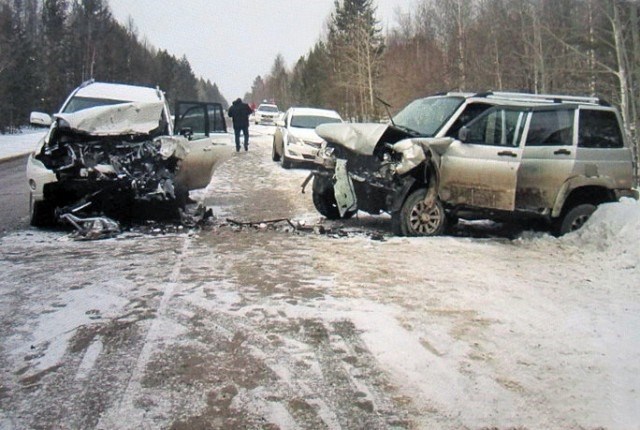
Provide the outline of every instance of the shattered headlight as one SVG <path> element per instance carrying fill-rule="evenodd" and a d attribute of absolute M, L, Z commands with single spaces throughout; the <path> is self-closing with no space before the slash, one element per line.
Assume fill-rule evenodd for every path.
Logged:
<path fill-rule="evenodd" d="M 331 147 L 325 145 L 317 152 L 314 161 L 314 163 L 324 167 L 325 168 L 331 170 L 335 168 L 335 155 L 334 157 L 335 148 Z"/>
<path fill-rule="evenodd" d="M 292 145 L 303 145 L 305 144 L 304 140 L 298 137 L 288 134 L 287 139 L 287 144 Z"/>
<path fill-rule="evenodd" d="M 335 148 L 326 146 L 325 146 L 318 151 L 318 157 L 321 158 L 330 158 L 334 155 Z"/>

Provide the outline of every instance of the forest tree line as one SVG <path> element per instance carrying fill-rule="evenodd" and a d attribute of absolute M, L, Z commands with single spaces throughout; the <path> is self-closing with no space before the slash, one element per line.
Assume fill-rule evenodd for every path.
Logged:
<path fill-rule="evenodd" d="M 69 93 L 81 83 L 89 79 L 108 82 L 119 82 L 149 86 L 159 86 L 172 104 L 177 98 L 189 100 L 218 101 L 226 108 L 228 104 L 215 83 L 196 77 L 186 57 L 177 58 L 164 50 L 154 48 L 146 39 L 139 37 L 132 21 L 123 26 L 115 20 L 111 13 L 107 0 L 0 0 L 0 133 L 28 123 L 30 112 L 36 110 L 49 113 L 56 112 Z"/>
<path fill-rule="evenodd" d="M 377 120 L 385 113 L 376 96 L 392 104 L 392 111 L 396 111 L 415 98 L 445 91 L 522 91 L 536 93 L 598 96 L 620 108 L 628 135 L 637 137 L 640 97 L 640 47 L 639 2 L 635 0 L 414 0 L 412 9 L 396 11 L 396 25 L 384 32 L 375 17 L 376 0 L 336 0 L 325 33 L 312 48 L 289 69 L 281 56 L 277 56 L 268 75 L 257 77 L 245 98 L 254 100 L 275 99 L 281 107 L 307 105 L 336 109 L 346 118 L 357 120 Z"/>

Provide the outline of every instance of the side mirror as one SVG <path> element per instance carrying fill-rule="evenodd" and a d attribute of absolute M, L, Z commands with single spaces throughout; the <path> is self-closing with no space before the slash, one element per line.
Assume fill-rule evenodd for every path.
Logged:
<path fill-rule="evenodd" d="M 466 126 L 462 126 L 458 133 L 458 140 L 460 140 L 462 142 L 466 142 L 468 138 L 469 131 L 467 127 Z"/>
<path fill-rule="evenodd" d="M 281 127 L 285 127 L 285 121 L 281 119 L 280 119 L 275 122 L 275 124 L 276 126 Z"/>
<path fill-rule="evenodd" d="M 48 127 L 52 124 L 52 120 L 51 116 L 45 113 L 39 112 L 31 112 L 30 117 L 30 124 L 34 125 L 35 126 Z"/>
<path fill-rule="evenodd" d="M 193 132 L 192 128 L 188 127 L 184 127 L 180 129 L 180 135 L 188 139 L 189 140 L 191 140 L 193 135 Z"/>

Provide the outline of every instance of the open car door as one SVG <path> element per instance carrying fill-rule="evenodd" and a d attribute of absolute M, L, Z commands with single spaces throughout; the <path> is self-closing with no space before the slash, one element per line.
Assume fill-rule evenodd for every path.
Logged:
<path fill-rule="evenodd" d="M 177 101 L 175 112 L 175 132 L 189 139 L 189 152 L 182 164 L 176 180 L 189 190 L 203 188 L 208 185 L 216 168 L 225 161 L 232 156 L 234 147 L 227 132 L 223 109 L 220 103 Z"/>
<path fill-rule="evenodd" d="M 456 205 L 465 205 L 484 208 L 512 211 L 515 207 L 517 176 L 522 157 L 521 143 L 526 120 L 529 113 L 525 109 L 509 107 L 493 107 L 461 129 L 460 139 L 451 144 L 442 158 L 441 165 L 440 197 L 448 203 Z"/>

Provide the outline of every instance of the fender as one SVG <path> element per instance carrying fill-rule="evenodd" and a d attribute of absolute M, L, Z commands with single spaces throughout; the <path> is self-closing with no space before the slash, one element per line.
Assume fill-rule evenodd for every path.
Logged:
<path fill-rule="evenodd" d="M 569 179 L 563 183 L 556 197 L 554 205 L 551 213 L 551 217 L 556 218 L 560 216 L 565 205 L 566 201 L 572 192 L 580 188 L 589 187 L 596 187 L 604 189 L 609 193 L 613 193 L 616 187 L 615 182 L 610 177 L 602 176 L 595 177 L 577 176 Z"/>
<path fill-rule="evenodd" d="M 440 177 L 439 170 L 435 162 L 431 157 L 432 155 L 431 151 L 425 151 L 427 159 L 423 165 L 422 177 L 420 181 L 414 176 L 408 176 L 404 178 L 404 183 L 399 192 L 393 194 L 393 202 L 389 205 L 390 213 L 399 211 L 407 197 L 410 193 L 419 187 L 415 184 L 425 184 L 427 187 L 427 193 L 425 199 L 428 202 L 432 202 L 438 197 Z"/>

